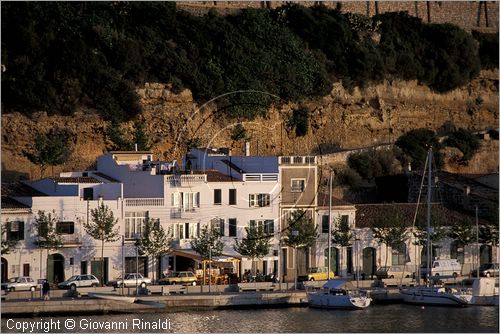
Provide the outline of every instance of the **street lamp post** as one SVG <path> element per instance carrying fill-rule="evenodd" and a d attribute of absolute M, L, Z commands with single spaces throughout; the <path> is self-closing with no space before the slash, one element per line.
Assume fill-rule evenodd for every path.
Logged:
<path fill-rule="evenodd" d="M 124 257 L 124 248 L 125 238 L 123 234 L 122 236 L 122 242 L 121 246 L 122 256 L 122 279 L 121 290 L 121 294 L 124 295 L 124 278 L 125 280 L 124 271 L 125 260 Z"/>
<path fill-rule="evenodd" d="M 136 257 L 136 275 L 135 273 L 136 281 L 136 295 L 138 295 L 138 274 L 137 276 L 139 266 L 138 263 L 138 257 L 139 239 L 139 235 L 137 232 L 135 235 Z"/>
<path fill-rule="evenodd" d="M 332 184 L 334 171 L 330 171 L 329 190 L 329 203 L 328 224 L 328 267 L 327 265 L 328 274 L 327 279 L 330 280 L 331 262 L 331 231 L 332 233 L 331 228 L 332 206 Z"/>
<path fill-rule="evenodd" d="M 478 216 L 478 207 L 476 204 L 475 209 L 476 228 L 476 234 L 477 252 L 477 274 L 477 278 L 479 278 L 480 257 L 480 250 L 479 239 L 479 235 Z"/>
<path fill-rule="evenodd" d="M 295 245 L 294 250 L 294 265 L 295 269 L 294 274 L 294 290 L 298 289 L 297 288 L 297 283 L 298 269 L 297 252 L 297 248 Z M 292 236 L 297 237 L 298 237 L 299 233 L 299 231 L 297 230 L 292 230 Z"/>
<path fill-rule="evenodd" d="M 355 231 L 354 238 L 354 243 L 356 266 L 356 276 L 357 288 L 359 288 L 359 246 L 358 241 L 360 240 Z"/>

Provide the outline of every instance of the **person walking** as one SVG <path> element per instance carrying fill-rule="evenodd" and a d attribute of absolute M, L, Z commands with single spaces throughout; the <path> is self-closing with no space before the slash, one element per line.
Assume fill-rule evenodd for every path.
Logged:
<path fill-rule="evenodd" d="M 50 294 L 49 296 L 50 290 L 50 285 L 48 281 L 49 280 L 45 280 L 42 286 L 43 299 L 46 300 L 50 300 Z"/>

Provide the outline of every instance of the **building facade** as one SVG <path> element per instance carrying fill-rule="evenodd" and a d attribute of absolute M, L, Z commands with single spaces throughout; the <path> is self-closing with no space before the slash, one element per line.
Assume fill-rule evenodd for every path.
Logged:
<path fill-rule="evenodd" d="M 157 278 L 167 271 L 202 270 L 203 266 L 199 255 L 191 249 L 191 241 L 198 237 L 204 225 L 217 228 L 225 247 L 219 260 L 227 260 L 231 263 L 228 270 L 239 275 L 253 267 L 264 274 L 273 273 L 285 280 L 292 281 L 296 273 L 301 274 L 309 267 L 330 267 L 340 277 L 371 276 L 378 266 L 404 263 L 414 272 L 422 261 L 422 246 L 416 244 L 409 238 L 403 248 L 393 249 L 376 240 L 373 235 L 374 219 L 381 215 L 381 205 L 354 205 L 332 198 L 331 217 L 328 195 L 319 194 L 318 168 L 315 156 L 284 156 L 280 157 L 232 156 L 230 150 L 211 149 L 192 149 L 186 156 L 182 171 L 175 162 L 155 161 L 151 152 L 110 152 L 98 158 L 95 170 L 62 173 L 58 176 L 19 184 L 2 190 L 2 240 L 9 243 L 2 243 L 2 281 L 15 276 L 30 276 L 34 278 L 46 278 L 53 282 L 65 280 L 73 275 L 91 273 L 107 282 L 126 273 L 138 271 L 146 276 Z M 463 265 L 462 273 L 466 274 L 480 263 L 498 261 L 498 245 L 485 243 L 460 245 L 450 239 L 444 239 L 438 247 L 435 255 L 445 258 L 458 258 Z M 157 220 L 172 239 L 171 251 L 157 260 L 138 253 L 136 243 L 143 231 L 143 222 L 148 218 Z M 300 209 L 317 227 L 318 237 L 313 246 L 295 252 L 282 242 L 289 228 L 291 213 Z M 234 244 L 246 237 L 245 227 L 256 226 L 270 235 L 270 251 L 255 263 L 234 251 Z M 85 230 L 84 225 L 92 220 L 92 212 L 101 205 L 108 207 L 116 220 L 117 238 L 101 246 L 101 242 L 92 238 Z M 39 246 L 36 222 L 43 213 L 54 217 L 62 245 L 56 249 Z M 328 259 L 328 225 L 331 220 L 333 231 L 344 221 L 353 235 L 350 244 L 346 246 L 332 243 Z M 404 219 L 410 229 L 415 204 L 391 204 L 407 213 Z M 450 209 L 442 214 L 458 222 L 463 217 Z"/>

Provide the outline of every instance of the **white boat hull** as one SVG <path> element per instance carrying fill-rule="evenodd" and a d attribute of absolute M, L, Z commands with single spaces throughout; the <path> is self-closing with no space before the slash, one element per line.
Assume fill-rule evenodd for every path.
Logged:
<path fill-rule="evenodd" d="M 371 302 L 371 298 L 346 295 L 337 295 L 331 294 L 324 292 L 316 292 L 308 295 L 309 301 L 309 306 L 316 308 L 337 309 L 361 309 L 365 308 L 369 306 Z"/>
<path fill-rule="evenodd" d="M 405 303 L 412 304 L 424 305 L 447 306 L 467 306 L 470 302 L 471 296 L 467 295 L 463 295 L 446 292 L 443 288 L 412 288 L 410 289 L 406 289 L 401 291 L 401 295 Z"/>
<path fill-rule="evenodd" d="M 113 300 L 128 303 L 133 303 L 137 300 L 136 299 L 135 297 L 131 297 L 118 295 L 105 294 L 93 293 L 89 292 L 88 295 L 89 297 L 94 298 L 104 299 L 109 300 Z"/>

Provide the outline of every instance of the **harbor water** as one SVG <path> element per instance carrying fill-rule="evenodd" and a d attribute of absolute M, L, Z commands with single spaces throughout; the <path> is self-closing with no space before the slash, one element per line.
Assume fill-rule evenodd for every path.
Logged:
<path fill-rule="evenodd" d="M 134 332 L 138 333 L 163 332 L 201 332 L 205 333 L 270 332 L 303 333 L 309 332 L 326 333 L 392 332 L 399 333 L 499 333 L 499 307 L 480 306 L 461 308 L 427 307 L 398 304 L 391 305 L 374 305 L 368 309 L 351 311 L 341 310 L 326 310 L 306 308 L 295 308 L 195 311 L 129 314 L 98 315 L 27 318 L 1 318 L 1 333 L 15 332 L 20 333 L 36 332 L 40 333 L 73 332 L 97 333 L 106 332 Z"/>

